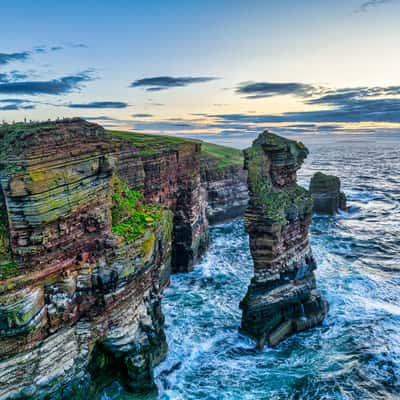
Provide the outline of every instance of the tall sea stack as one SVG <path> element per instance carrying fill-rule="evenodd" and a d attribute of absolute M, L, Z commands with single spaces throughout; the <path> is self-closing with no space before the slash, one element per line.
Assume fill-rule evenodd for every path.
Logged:
<path fill-rule="evenodd" d="M 322 322 L 328 310 L 328 305 L 317 290 L 314 272 L 316 265 L 309 243 L 309 228 L 312 212 L 312 199 L 308 191 L 296 184 L 296 172 L 301 166 L 308 153 L 307 149 L 302 143 L 289 140 L 265 131 L 253 143 L 252 147 L 245 151 L 245 167 L 248 171 L 248 182 L 250 198 L 245 217 L 245 224 L 250 240 L 250 248 L 254 263 L 254 274 L 245 297 L 240 304 L 243 311 L 241 332 L 253 338 L 261 349 L 265 345 L 274 346 L 289 335 L 315 326 Z"/>

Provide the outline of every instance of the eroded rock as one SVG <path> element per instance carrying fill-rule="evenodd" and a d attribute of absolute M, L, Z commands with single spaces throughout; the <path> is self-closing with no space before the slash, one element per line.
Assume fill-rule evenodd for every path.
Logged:
<path fill-rule="evenodd" d="M 265 130 L 253 143 L 252 147 L 245 151 L 245 161 L 248 172 L 248 181 L 250 197 L 249 205 L 245 214 L 245 225 L 249 235 L 251 252 L 254 262 L 254 274 L 245 297 L 241 302 L 242 314 L 241 332 L 253 338 L 259 347 L 266 345 L 274 346 L 286 337 L 292 334 L 314 326 L 322 322 L 328 309 L 328 305 L 317 290 L 314 272 L 316 265 L 309 243 L 309 228 L 312 211 L 312 200 L 308 191 L 296 184 L 296 172 L 309 152 L 302 143 L 284 139 Z"/>
<path fill-rule="evenodd" d="M 346 211 L 348 209 L 346 203 L 346 196 L 341 190 L 341 183 L 339 178 L 335 176 L 323 174 L 322 172 L 317 172 L 312 176 L 310 183 L 310 190 L 313 200 L 313 209 L 315 213 L 334 215 L 340 210 Z"/>

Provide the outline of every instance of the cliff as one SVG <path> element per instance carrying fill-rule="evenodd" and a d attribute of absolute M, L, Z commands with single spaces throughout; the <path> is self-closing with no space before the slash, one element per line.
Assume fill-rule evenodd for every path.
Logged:
<path fill-rule="evenodd" d="M 245 164 L 248 171 L 248 184 L 250 196 L 249 205 L 245 214 L 245 224 L 249 235 L 251 252 L 254 262 L 254 274 L 245 297 L 240 304 L 243 311 L 241 332 L 253 338 L 261 348 L 266 344 L 273 346 L 289 335 L 319 324 L 324 318 L 328 308 L 327 304 L 316 289 L 316 282 L 314 272 L 316 265 L 309 243 L 309 228 L 312 211 L 312 200 L 309 192 L 296 184 L 296 172 L 309 152 L 303 144 L 285 139 L 265 130 L 253 143 L 252 147 L 245 151 Z"/>
<path fill-rule="evenodd" d="M 346 211 L 347 210 L 345 193 L 341 191 L 341 183 L 338 177 L 332 175 L 328 175 L 318 172 L 312 176 L 310 183 L 310 190 L 313 200 L 313 209 L 315 213 L 322 214 L 334 215 L 340 210 Z"/>
<path fill-rule="evenodd" d="M 201 142 L 120 132 L 108 132 L 99 126 L 77 119 L 36 124 L 1 125 L 0 176 L 0 399 L 95 399 L 102 387 L 115 380 L 131 391 L 149 391 L 154 387 L 153 368 L 165 355 L 167 346 L 163 329 L 164 320 L 161 310 L 162 289 L 168 284 L 170 271 L 189 271 L 207 247 L 207 185 L 212 183 L 204 169 Z"/>
<path fill-rule="evenodd" d="M 118 150 L 116 165 L 117 174 L 125 179 L 129 186 L 143 192 L 146 200 L 159 204 L 172 210 L 174 214 L 173 233 L 172 263 L 174 272 L 186 272 L 192 270 L 197 259 L 206 250 L 208 243 L 208 222 L 206 216 L 207 194 L 201 182 L 200 167 L 201 143 L 177 138 L 135 134 L 111 131 L 111 135 L 117 146 Z"/>
<path fill-rule="evenodd" d="M 230 219 L 243 216 L 248 202 L 247 175 L 247 171 L 243 169 L 243 155 L 242 151 L 213 144 L 202 142 L 201 165 L 201 178 L 204 186 L 207 192 L 207 216 L 209 223 L 214 224 Z"/>

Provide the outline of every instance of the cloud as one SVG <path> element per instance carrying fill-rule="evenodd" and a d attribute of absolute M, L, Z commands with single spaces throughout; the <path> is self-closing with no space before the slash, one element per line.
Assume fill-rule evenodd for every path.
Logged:
<path fill-rule="evenodd" d="M 47 51 L 46 47 L 42 46 L 36 46 L 34 49 L 35 52 L 41 54 L 47 53 Z"/>
<path fill-rule="evenodd" d="M 80 43 L 68 43 L 67 45 L 72 48 L 87 48 L 88 46 L 86 44 Z"/>
<path fill-rule="evenodd" d="M 365 1 L 353 12 L 356 13 L 363 13 L 368 11 L 379 6 L 387 4 L 393 2 L 393 0 L 367 0 L 369 1 Z"/>
<path fill-rule="evenodd" d="M 24 81 L 0 83 L 0 93 L 5 94 L 32 95 L 46 94 L 51 95 L 60 95 L 72 92 L 72 91 L 81 87 L 83 83 L 93 79 L 88 72 L 83 72 L 78 74 L 67 76 L 57 79 L 46 81 Z"/>
<path fill-rule="evenodd" d="M 147 91 L 153 92 L 157 91 L 166 90 L 171 88 L 180 87 L 184 87 L 196 83 L 203 83 L 213 81 L 219 78 L 213 77 L 181 77 L 161 76 L 158 77 L 145 78 L 134 81 L 130 85 L 130 87 L 145 87 Z"/>
<path fill-rule="evenodd" d="M 343 88 L 335 89 L 321 86 L 298 83 L 243 83 L 236 91 L 251 99 L 263 97 L 271 97 L 286 94 L 302 97 L 305 104 L 324 106 L 328 108 L 316 111 L 288 112 L 276 115 L 272 114 L 253 115 L 247 114 L 218 114 L 214 116 L 226 121 L 265 123 L 299 122 L 322 123 L 339 122 L 343 123 L 350 122 L 400 122 L 400 86 Z"/>
<path fill-rule="evenodd" d="M 22 110 L 33 109 L 36 107 L 28 101 L 21 99 L 0 99 L 0 111 L 9 111 Z"/>
<path fill-rule="evenodd" d="M 101 101 L 96 101 L 98 102 L 82 103 L 76 103 L 68 104 L 67 107 L 72 108 L 95 108 L 95 109 L 99 108 L 116 109 L 120 109 L 125 108 L 129 106 L 129 104 L 125 102 L 102 101 Z"/>
<path fill-rule="evenodd" d="M 320 91 L 322 89 L 314 85 L 292 82 L 285 83 L 263 82 L 244 82 L 239 85 L 236 90 L 236 93 L 244 95 L 249 99 L 254 99 L 263 98 L 281 95 L 286 95 L 290 94 L 303 97 L 309 96 Z"/>
<path fill-rule="evenodd" d="M 139 114 L 132 114 L 132 117 L 141 118 L 148 118 L 153 117 L 153 114 L 141 113 L 137 113 Z"/>
<path fill-rule="evenodd" d="M 193 123 L 189 120 L 160 120 L 158 121 L 133 121 L 133 130 L 147 130 L 160 132 L 169 131 L 174 131 L 172 132 L 181 131 L 191 131 L 199 128 L 203 126 L 198 124 Z"/>
<path fill-rule="evenodd" d="M 27 51 L 22 51 L 24 52 L 6 53 L 0 53 L 0 65 L 3 65 L 8 64 L 12 62 L 19 61 L 25 61 L 30 57 L 31 53 Z"/>
<path fill-rule="evenodd" d="M 292 112 L 288 112 L 277 115 L 267 114 L 223 114 L 213 116 L 223 121 L 235 122 L 258 123 L 277 123 L 300 122 L 327 123 L 370 122 L 387 122 L 400 123 L 400 99 L 377 99 L 373 100 L 357 100 L 351 105 L 342 105 L 334 109 L 327 109 L 315 111 Z"/>
<path fill-rule="evenodd" d="M 0 73 L 0 83 L 8 82 L 12 81 L 16 81 L 26 79 L 30 76 L 26 73 L 25 73 L 18 71 L 14 70 L 6 73 Z"/>
<path fill-rule="evenodd" d="M 117 121 L 119 120 L 112 117 L 101 115 L 103 116 L 91 117 L 81 117 L 82 119 L 90 121 L 90 120 L 97 121 Z"/>

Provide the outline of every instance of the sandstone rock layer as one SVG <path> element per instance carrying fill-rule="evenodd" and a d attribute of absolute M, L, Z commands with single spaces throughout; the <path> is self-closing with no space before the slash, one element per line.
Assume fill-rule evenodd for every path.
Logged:
<path fill-rule="evenodd" d="M 254 274 L 245 297 L 241 302 L 242 314 L 241 332 L 253 338 L 259 347 L 266 345 L 274 346 L 289 335 L 312 327 L 322 322 L 328 309 L 327 303 L 318 292 L 314 272 L 316 265 L 309 243 L 309 228 L 312 211 L 312 200 L 308 191 L 296 184 L 296 172 L 309 152 L 303 144 L 285 139 L 265 130 L 253 143 L 252 147 L 245 151 L 245 164 L 248 171 L 248 183 L 250 198 L 248 207 L 245 214 L 245 225 L 249 235 L 251 253 L 254 261 Z"/>
<path fill-rule="evenodd" d="M 210 157 L 203 156 L 201 166 L 201 177 L 204 187 L 207 192 L 207 219 L 210 224 L 216 224 L 233 218 L 242 217 L 247 207 L 248 201 L 247 176 L 247 171 L 243 169 L 243 160 L 240 164 L 223 167 L 219 167 L 218 161 Z"/>
<path fill-rule="evenodd" d="M 207 246 L 206 194 L 200 179 L 200 144 L 193 142 L 144 146 L 105 131 L 100 126 L 76 119 L 48 123 L 3 125 L 0 129 L 1 142 L 0 251 L 0 399 L 95 399 L 100 389 L 116 379 L 130 391 L 148 391 L 154 388 L 153 367 L 165 356 L 167 345 L 163 329 L 164 319 L 161 310 L 162 289 L 168 283 L 172 261 L 176 270 L 188 271 Z M 129 213 L 140 203 L 135 215 Z M 117 194 L 116 182 L 121 182 Z"/>

